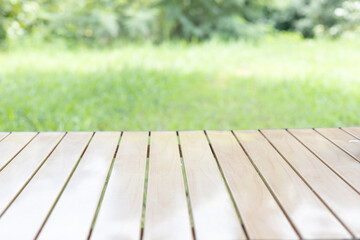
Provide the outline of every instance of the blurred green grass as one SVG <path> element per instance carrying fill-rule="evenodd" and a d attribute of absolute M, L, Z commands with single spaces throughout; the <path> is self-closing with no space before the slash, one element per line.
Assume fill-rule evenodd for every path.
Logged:
<path fill-rule="evenodd" d="M 200 44 L 166 43 L 160 45 L 142 44 L 126 44 L 119 47 L 92 49 L 79 47 L 70 49 L 65 47 L 48 45 L 34 48 L 20 47 L 0 54 L 0 131 L 111 130 L 175 130 L 198 129 L 239 129 L 346 126 L 360 125 L 360 64 L 360 40 L 302 40 L 292 37 L 270 37 L 258 42 L 249 42 L 243 41 L 224 43 L 215 40 Z"/>

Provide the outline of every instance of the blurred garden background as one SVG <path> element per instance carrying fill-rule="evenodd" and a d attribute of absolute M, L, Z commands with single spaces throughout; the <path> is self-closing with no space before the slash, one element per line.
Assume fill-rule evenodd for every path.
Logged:
<path fill-rule="evenodd" d="M 313 127 L 360 126 L 360 0 L 139 0 L 0 0 L 0 131 L 113 130 L 175 130 L 198 129 L 239 129 Z"/>

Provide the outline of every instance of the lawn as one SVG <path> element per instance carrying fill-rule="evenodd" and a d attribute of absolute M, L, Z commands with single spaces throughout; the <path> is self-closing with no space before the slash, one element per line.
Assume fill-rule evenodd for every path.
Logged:
<path fill-rule="evenodd" d="M 200 44 L 168 43 L 159 45 L 143 44 L 125 44 L 117 47 L 97 48 L 82 47 L 68 48 L 62 46 L 46 45 L 42 47 L 19 47 L 0 53 L 0 131 L 113 130 L 172 130 L 201 129 L 240 129 L 349 126 L 360 125 L 360 40 L 302 40 L 296 37 L 282 37 L 272 37 L 259 41 L 241 41 L 228 43 L 213 41 Z"/>

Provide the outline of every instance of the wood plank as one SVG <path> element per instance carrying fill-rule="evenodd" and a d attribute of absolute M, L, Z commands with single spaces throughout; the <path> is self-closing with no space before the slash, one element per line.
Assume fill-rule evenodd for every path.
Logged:
<path fill-rule="evenodd" d="M 230 131 L 207 131 L 210 141 L 231 191 L 242 216 L 244 224 L 251 239 L 297 239 L 298 237 L 296 233 L 287 219 L 279 206 L 256 171 Z"/>
<path fill-rule="evenodd" d="M 0 132 L 0 142 L 7 137 L 10 133 L 8 132 Z"/>
<path fill-rule="evenodd" d="M 12 133 L 2 141 L 0 143 L 0 171 L 17 155 L 32 138 L 36 136 L 37 133 L 31 132 L 16 132 Z M 2 138 L 0 134 L 0 139 Z"/>
<path fill-rule="evenodd" d="M 111 132 L 98 132 L 93 136 L 92 140 L 70 180 L 42 230 L 38 239 L 86 239 L 89 234 L 93 220 L 102 191 L 118 142 L 121 133 Z M 66 226 L 66 231 L 62 228 L 58 226 Z"/>
<path fill-rule="evenodd" d="M 360 193 L 360 164 L 354 159 L 323 137 L 313 130 L 311 129 L 292 129 L 288 130 L 305 145 L 309 149 L 329 167 L 340 176 L 345 181 L 349 184 Z"/>
<path fill-rule="evenodd" d="M 292 221 L 303 238 L 308 239 L 333 238 L 350 238 L 351 236 L 340 223 L 323 204 L 301 179 L 291 168 L 262 135 L 259 131 L 234 131 L 237 137 L 260 172 Z"/>
<path fill-rule="evenodd" d="M 188 183 L 190 199 L 193 213 L 195 232 L 197 239 L 246 239 L 246 237 L 239 220 L 224 181 L 222 177 L 205 135 L 203 131 L 192 131 L 190 132 L 179 132 L 180 141 Z"/>
<path fill-rule="evenodd" d="M 146 202 L 146 207 L 144 231 L 144 239 L 192 239 L 190 219 L 188 211 L 184 183 L 182 173 L 181 163 L 176 133 L 174 132 L 151 132 L 148 183 L 148 188 Z"/>
<path fill-rule="evenodd" d="M 359 161 L 360 161 L 360 149 L 359 145 L 360 145 L 356 138 L 347 133 L 340 129 L 336 128 L 317 128 L 316 130 L 324 136 L 329 140 L 342 149 L 354 158 Z"/>
<path fill-rule="evenodd" d="M 344 127 L 346 128 L 341 128 L 345 131 L 356 137 L 356 138 L 360 140 L 360 127 Z M 354 142 L 358 142 L 360 141 L 356 141 Z"/>
<path fill-rule="evenodd" d="M 13 199 L 17 194 L 24 186 L 34 173 L 48 156 L 65 133 L 40 133 L 33 141 L 6 166 L 0 173 L 0 191 L 1 195 L 0 200 L 0 216 L 2 215 L 6 208 Z"/>
<path fill-rule="evenodd" d="M 146 159 L 148 140 L 148 132 L 124 132 L 122 136 L 117 154 L 110 177 L 95 225 L 90 239 L 140 239 L 141 220 L 143 201 L 143 194 L 145 178 Z"/>
<path fill-rule="evenodd" d="M 0 219 L 0 239 L 33 239 L 37 234 L 53 205 L 61 192 L 63 187 L 77 163 L 92 134 L 83 132 L 81 133 L 68 133 L 37 173 Z"/>
<path fill-rule="evenodd" d="M 292 136 L 284 130 L 264 130 L 263 132 L 266 136 L 288 161 L 302 176 L 320 196 L 324 201 L 345 224 L 356 237 L 360 239 L 360 195 L 350 187 L 325 165 Z"/>

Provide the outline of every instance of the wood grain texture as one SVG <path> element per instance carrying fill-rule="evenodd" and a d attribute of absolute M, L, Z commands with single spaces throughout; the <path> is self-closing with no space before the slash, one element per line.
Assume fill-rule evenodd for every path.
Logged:
<path fill-rule="evenodd" d="M 281 204 L 303 238 L 308 239 L 351 238 L 351 236 L 341 224 L 306 185 L 301 179 L 276 151 L 261 134 L 259 131 L 234 131 L 236 135 L 251 159 L 264 177 L 269 186 Z"/>
<path fill-rule="evenodd" d="M 2 141 L 0 143 L 0 171 L 15 157 L 32 138 L 36 136 L 37 133 L 31 132 L 16 132 L 12 133 Z M 1 133 L 0 135 L 0 139 L 2 139 Z"/>
<path fill-rule="evenodd" d="M 5 165 L 0 172 L 0 239 L 85 239 L 89 236 L 94 239 L 193 239 L 190 221 L 194 220 L 194 233 L 197 239 L 300 239 L 360 239 L 360 162 L 357 158 L 360 142 L 360 127 L 339 129 L 302 129 L 250 131 L 235 131 L 236 138 L 230 131 L 199 131 L 179 132 L 180 146 L 175 132 L 152 132 L 148 153 L 149 132 L 124 132 L 117 149 L 120 132 L 104 132 L 88 133 L 82 132 L 0 133 L 0 161 Z M 106 179 L 110 175 L 93 230 L 91 228 Z M 186 199 L 181 153 L 183 157 L 190 199 Z M 147 152 L 149 155 L 149 174 L 146 195 L 144 191 Z M 144 231 L 142 231 L 142 209 L 144 212 Z M 191 206 L 190 217 L 187 200 Z M 142 204 L 145 196 L 146 205 Z M 240 218 L 236 215 L 239 210 Z"/>
<path fill-rule="evenodd" d="M 357 141 L 358 139 L 354 137 L 340 129 L 336 128 L 317 128 L 316 131 L 317 131 L 323 135 L 336 145 L 342 149 L 357 160 L 360 161 L 360 143 Z"/>
<path fill-rule="evenodd" d="M 250 239 L 297 239 L 298 237 L 291 225 L 286 218 L 280 207 L 272 196 L 240 146 L 230 131 L 207 131 L 210 141 L 229 186 L 242 217 Z"/>
<path fill-rule="evenodd" d="M 144 231 L 144 239 L 192 239 L 190 220 L 188 212 L 185 190 L 182 173 L 181 163 L 176 133 L 174 132 L 151 132 L 148 183 Z"/>
<path fill-rule="evenodd" d="M 194 221 L 195 233 L 197 239 L 246 239 L 245 235 L 229 194 L 214 157 L 211 151 L 209 144 L 203 131 L 192 131 L 190 132 L 179 132 L 180 141 L 188 183 L 190 197 Z"/>
<path fill-rule="evenodd" d="M 78 161 L 92 134 L 93 133 L 68 133 L 26 187 L 16 199 L 11 206 L 0 219 L 0 239 L 32 239 L 35 237 L 43 223 L 75 166 Z M 65 232 L 68 226 L 60 226 Z"/>
<path fill-rule="evenodd" d="M 124 132 L 122 136 L 117 154 L 110 177 L 95 225 L 90 239 L 140 239 L 141 219 L 144 183 L 145 179 L 146 158 L 148 141 L 148 132 Z"/>
<path fill-rule="evenodd" d="M 8 132 L 0 132 L 0 142 L 6 138 L 10 133 Z"/>
<path fill-rule="evenodd" d="M 264 130 L 263 132 L 265 135 L 282 154 L 287 160 L 301 175 L 321 197 L 324 201 L 345 224 L 357 238 L 360 238 L 360 195 L 350 187 L 325 165 L 292 136 L 284 130 Z"/>
<path fill-rule="evenodd" d="M 71 239 L 86 239 L 90 233 L 91 226 L 108 172 L 120 137 L 120 133 L 114 132 L 98 132 L 93 136 L 92 140 L 70 180 L 42 230 L 38 239 L 50 239 L 54 240 Z M 66 231 L 63 229 L 58 226 L 66 226 Z"/>
<path fill-rule="evenodd" d="M 32 142 L 7 165 L 0 173 L 0 217 L 6 208 L 9 204 L 23 187 L 46 158 L 51 152 L 62 137 L 65 133 L 40 133 Z"/>
<path fill-rule="evenodd" d="M 356 138 L 360 140 L 360 127 L 344 127 L 346 128 L 341 128 L 345 131 L 356 137 Z"/>
<path fill-rule="evenodd" d="M 360 164 L 354 159 L 323 137 L 313 130 L 311 129 L 292 129 L 288 131 L 292 134 L 300 141 L 328 166 L 354 188 L 360 193 Z"/>

